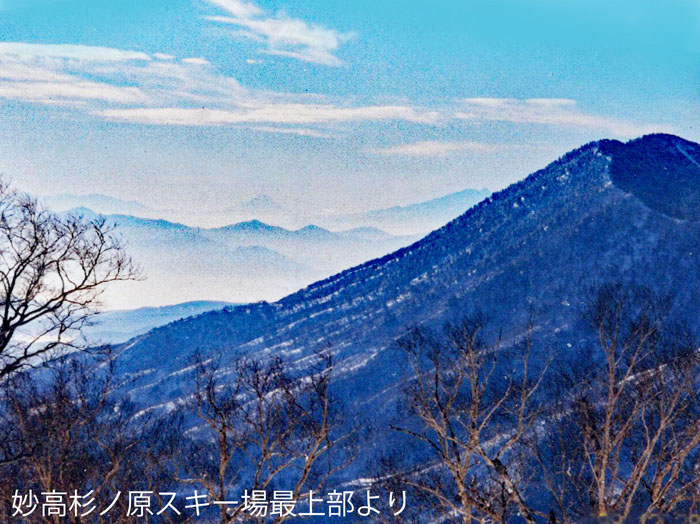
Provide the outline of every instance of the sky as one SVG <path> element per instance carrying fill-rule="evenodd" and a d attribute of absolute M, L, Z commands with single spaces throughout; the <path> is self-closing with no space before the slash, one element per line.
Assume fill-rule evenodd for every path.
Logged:
<path fill-rule="evenodd" d="M 98 193 L 184 213 L 214 213 L 262 193 L 294 209 L 351 212 L 422 201 L 466 188 L 501 189 L 583 143 L 602 138 L 628 139 L 652 132 L 670 132 L 700 142 L 700 3 L 695 0 L 586 0 L 473 1 L 433 0 L 332 0 L 0 0 L 0 172 L 22 189 L 40 195 Z"/>

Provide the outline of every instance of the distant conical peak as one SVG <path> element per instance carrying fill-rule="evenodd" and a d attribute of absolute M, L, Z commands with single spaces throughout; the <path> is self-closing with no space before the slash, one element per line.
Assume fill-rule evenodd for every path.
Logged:
<path fill-rule="evenodd" d="M 249 203 L 271 203 L 275 201 L 268 195 L 262 194 L 261 194 L 255 196 L 249 200 Z"/>
<path fill-rule="evenodd" d="M 284 207 L 268 195 L 264 194 L 260 194 L 255 196 L 243 204 L 244 207 L 252 208 L 269 209 L 281 209 Z"/>

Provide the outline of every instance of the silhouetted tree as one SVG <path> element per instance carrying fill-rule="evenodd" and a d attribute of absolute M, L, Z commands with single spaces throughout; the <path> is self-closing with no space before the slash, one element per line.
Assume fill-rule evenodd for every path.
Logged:
<path fill-rule="evenodd" d="M 422 327 L 414 329 L 400 343 L 410 361 L 412 376 L 404 398 L 409 416 L 407 423 L 394 429 L 411 438 L 428 452 L 428 460 L 415 468 L 389 471 L 386 480 L 411 489 L 414 497 L 440 520 L 464 522 L 504 522 L 517 513 L 529 523 L 534 523 L 536 515 L 524 499 L 520 447 L 542 409 L 533 398 L 544 376 L 545 365 L 533 375 L 529 360 L 531 351 L 529 328 L 522 344 L 512 351 L 506 352 L 498 341 L 490 344 L 485 341 L 483 317 L 477 315 L 459 322 L 447 324 L 441 336 Z"/>
<path fill-rule="evenodd" d="M 560 376 L 565 382 L 559 401 L 559 413 L 543 449 L 538 452 L 542 478 L 553 498 L 559 521 L 575 522 L 583 516 L 596 515 L 601 518 L 613 514 L 622 518 L 653 513 L 668 513 L 697 501 L 700 476 L 698 469 L 698 451 L 700 444 L 700 406 L 698 402 L 700 367 L 697 342 L 686 330 L 668 322 L 666 317 L 669 301 L 642 287 L 608 284 L 600 287 L 594 294 L 586 313 L 586 319 L 597 343 L 583 353 L 585 364 Z"/>
<path fill-rule="evenodd" d="M 3 429 L 3 442 L 12 448 L 7 452 L 15 458 L 0 468 L 0 520 L 7 523 L 28 522 L 49 524 L 91 522 L 99 524 L 121 524 L 134 520 L 128 513 L 128 490 L 152 491 L 156 498 L 161 491 L 174 486 L 172 472 L 162 467 L 166 456 L 160 442 L 164 434 L 163 421 L 138 413 L 128 401 L 116 399 L 110 394 L 113 383 L 111 359 L 89 359 L 65 358 L 48 363 L 38 372 L 22 372 L 13 374 L 0 391 L 0 425 Z M 64 500 L 68 506 L 70 494 L 89 495 L 83 502 L 93 499 L 95 510 L 85 517 L 80 516 L 87 508 L 66 512 L 66 517 L 44 516 L 39 508 L 23 519 L 13 506 L 13 497 L 32 494 L 41 500 L 41 494 L 52 490 L 65 493 Z M 155 522 L 186 522 L 174 513 L 151 519 Z M 98 513 L 111 501 L 117 499 L 114 509 L 102 516 Z"/>
<path fill-rule="evenodd" d="M 75 338 L 96 304 L 105 283 L 136 278 L 137 272 L 133 263 L 103 220 L 86 221 L 79 218 L 58 215 L 42 208 L 35 199 L 15 192 L 4 181 L 0 180 L 0 380 L 25 367 L 38 364 L 42 358 L 55 357 L 60 350 L 76 345 Z"/>
<path fill-rule="evenodd" d="M 294 375 L 288 364 L 276 357 L 265 361 L 242 357 L 229 367 L 221 366 L 221 357 L 206 360 L 199 354 L 195 359 L 195 391 L 191 405 L 185 406 L 184 415 L 195 414 L 201 426 L 189 431 L 196 437 L 181 440 L 177 445 L 176 461 L 184 475 L 179 481 L 202 486 L 215 501 L 229 501 L 235 490 L 270 490 L 275 486 L 290 492 L 290 500 L 303 501 L 311 489 L 318 493 L 332 475 L 346 467 L 354 458 L 352 425 L 344 421 L 337 401 L 328 390 L 334 363 L 329 351 L 313 356 L 314 362 L 301 374 Z M 220 505 L 220 519 L 222 523 L 237 521 L 283 522 L 290 516 L 284 513 L 270 517 L 247 513 L 242 503 L 235 506 Z"/>

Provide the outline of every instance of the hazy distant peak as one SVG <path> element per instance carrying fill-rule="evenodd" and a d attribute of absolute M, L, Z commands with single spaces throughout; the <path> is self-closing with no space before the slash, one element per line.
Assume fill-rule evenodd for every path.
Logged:
<path fill-rule="evenodd" d="M 155 210 L 137 201 L 131 200 L 124 200 L 108 195 L 93 193 L 80 195 L 72 194 L 44 195 L 38 198 L 49 208 L 55 211 L 65 211 L 76 208 L 87 208 L 99 214 L 116 214 L 135 215 L 140 216 L 153 214 Z"/>
<path fill-rule="evenodd" d="M 307 234 L 334 235 L 331 232 L 319 226 L 311 224 L 295 230 L 290 230 L 282 227 L 269 224 L 257 219 L 235 223 L 218 229 L 234 232 L 247 233 L 273 233 L 281 235 L 292 235 L 296 234 L 309 235 Z"/>
<path fill-rule="evenodd" d="M 87 220 L 93 220 L 102 216 L 104 216 L 87 207 L 83 206 L 80 206 L 65 210 L 65 214 L 75 217 L 80 217 Z"/>
<path fill-rule="evenodd" d="M 375 240 L 389 238 L 394 236 L 387 232 L 375 227 L 358 227 L 338 232 L 338 234 L 347 237 L 359 238 Z"/>
<path fill-rule="evenodd" d="M 440 208 L 451 205 L 455 203 L 460 202 L 466 198 L 472 199 L 476 197 L 486 198 L 492 192 L 484 187 L 482 190 L 470 189 L 466 189 L 429 200 L 413 204 L 401 206 L 394 206 L 387 208 L 368 212 L 368 214 L 374 214 L 398 211 L 424 211 L 429 209 Z"/>
<path fill-rule="evenodd" d="M 254 197 L 248 201 L 242 204 L 242 208 L 250 211 L 265 212 L 279 212 L 285 210 L 284 206 L 280 204 L 266 194 L 261 194 Z"/>
<path fill-rule="evenodd" d="M 225 226 L 220 229 L 226 229 L 231 231 L 244 232 L 285 232 L 289 231 L 281 227 L 268 224 L 257 219 L 252 219 L 254 220 L 245 221 Z"/>
<path fill-rule="evenodd" d="M 332 233 L 328 230 L 319 226 L 311 224 L 309 224 L 297 230 L 296 232 L 303 233 L 319 233 L 323 234 L 327 233 L 330 234 Z"/>

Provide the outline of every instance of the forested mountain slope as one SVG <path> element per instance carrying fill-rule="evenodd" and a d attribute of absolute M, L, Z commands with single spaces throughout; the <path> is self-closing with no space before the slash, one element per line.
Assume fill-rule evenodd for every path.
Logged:
<path fill-rule="evenodd" d="M 520 336 L 531 312 L 534 316 L 536 348 L 553 350 L 560 359 L 574 354 L 585 341 L 578 327 L 581 301 L 593 283 L 620 279 L 649 285 L 674 294 L 674 315 L 699 323 L 691 314 L 700 302 L 700 223 L 695 221 L 700 190 L 700 146 L 671 135 L 650 135 L 625 144 L 606 140 L 586 145 L 480 203 L 455 220 L 412 245 L 316 283 L 277 302 L 246 305 L 208 313 L 158 328 L 119 347 L 119 372 L 134 378 L 127 386 L 142 405 L 160 405 L 182 397 L 191 385 L 187 360 L 195 350 L 208 354 L 221 350 L 230 359 L 242 354 L 274 354 L 303 363 L 302 358 L 319 348 L 331 347 L 338 363 L 335 387 L 355 408 L 369 404 L 380 413 L 391 405 L 403 356 L 393 343 L 413 323 L 437 323 L 480 308 L 508 342 Z M 382 403 L 373 402 L 381 392 Z"/>

